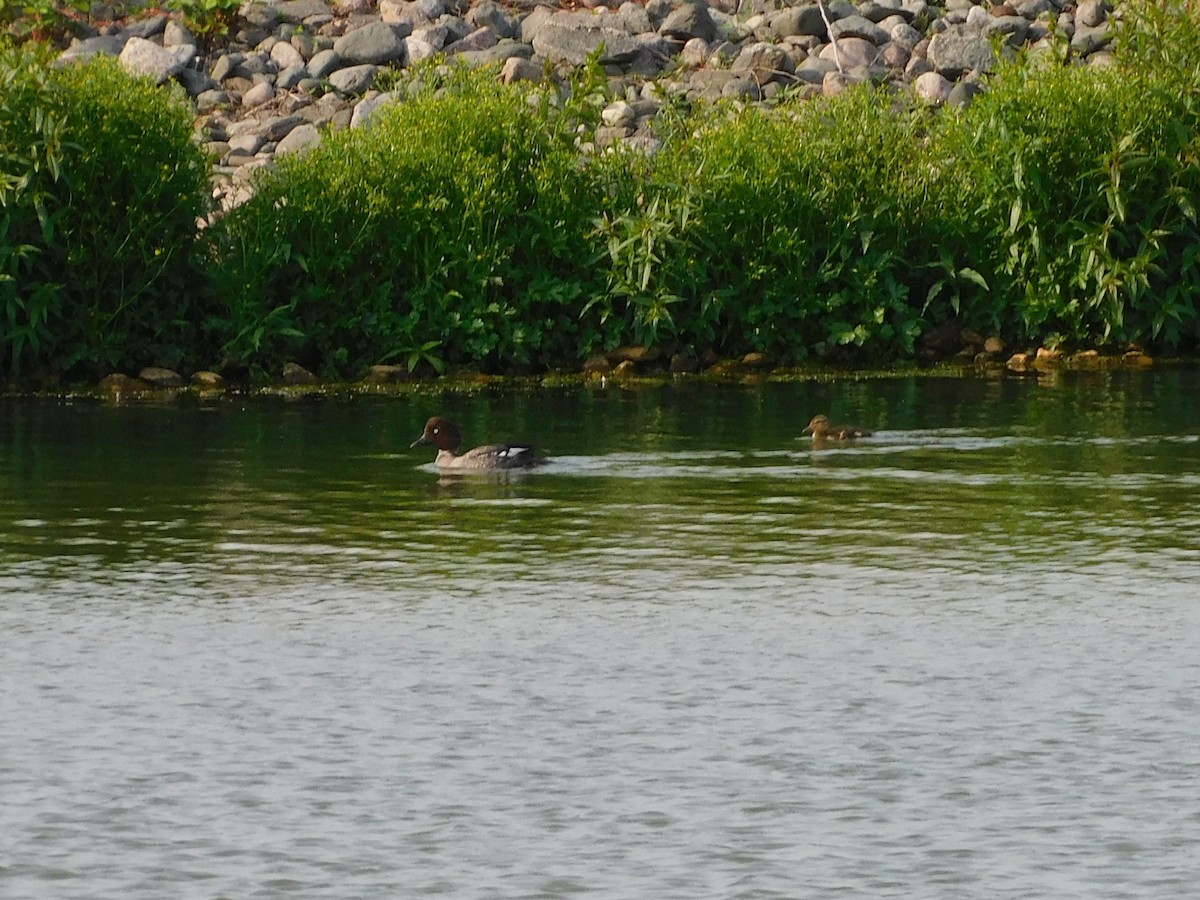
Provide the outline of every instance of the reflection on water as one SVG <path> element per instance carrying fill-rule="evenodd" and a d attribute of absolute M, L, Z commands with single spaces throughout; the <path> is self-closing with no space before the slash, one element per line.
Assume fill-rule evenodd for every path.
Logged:
<path fill-rule="evenodd" d="M 8 403 L 0 412 L 0 892 L 2 897 L 308 896 L 727 897 L 923 896 L 1189 897 L 1200 873 L 1200 605 L 1198 374 L 1174 371 L 1063 377 L 1053 382 L 920 380 L 497 394 L 286 405 L 258 402 L 176 410 Z M 554 463 L 530 475 L 443 477 L 406 440 L 435 411 L 464 423 L 469 443 L 533 437 Z M 817 449 L 799 430 L 819 410 L 879 429 L 872 439 Z"/>

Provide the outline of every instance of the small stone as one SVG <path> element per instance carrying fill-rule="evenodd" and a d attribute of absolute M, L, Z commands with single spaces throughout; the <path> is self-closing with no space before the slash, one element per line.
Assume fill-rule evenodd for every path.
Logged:
<path fill-rule="evenodd" d="M 223 390 L 226 386 L 226 381 L 222 376 L 214 372 L 206 370 L 202 370 L 194 373 L 191 378 L 191 384 L 195 387 L 205 390 Z"/>
<path fill-rule="evenodd" d="M 294 362 L 289 362 L 284 365 L 282 372 L 282 379 L 285 384 L 292 385 L 311 385 L 319 383 L 319 379 L 311 372 L 302 366 Z"/>
<path fill-rule="evenodd" d="M 276 154 L 280 156 L 305 150 L 320 143 L 321 139 L 320 132 L 315 124 L 306 123 L 299 125 L 287 134 L 276 146 Z"/>
<path fill-rule="evenodd" d="M 122 394 L 143 393 L 150 390 L 149 384 L 143 381 L 121 373 L 114 373 L 107 376 L 98 384 L 97 389 L 101 392 L 118 396 Z"/>
<path fill-rule="evenodd" d="M 138 379 L 156 388 L 168 388 L 181 387 L 184 383 L 183 379 L 175 370 L 159 367 L 145 367 L 139 372 Z"/>
<path fill-rule="evenodd" d="M 123 68 L 132 74 L 151 78 L 158 84 L 164 83 L 186 65 L 187 59 L 181 57 L 180 51 L 185 51 L 189 48 L 180 48 L 168 49 L 143 38 L 131 37 L 120 54 L 119 59 Z M 189 57 L 194 54 L 195 48 L 191 46 Z"/>
<path fill-rule="evenodd" d="M 753 371 L 760 371 L 772 368 L 773 364 L 773 360 L 766 354 L 759 352 L 751 352 L 744 355 L 741 361 L 742 366 Z"/>
<path fill-rule="evenodd" d="M 1010 371 L 1020 374 L 1028 373 L 1034 371 L 1034 355 L 1029 353 L 1014 353 L 1008 360 L 1005 367 Z"/>
<path fill-rule="evenodd" d="M 511 57 L 504 62 L 501 72 L 502 83 L 507 85 L 520 81 L 539 82 L 543 80 L 545 73 L 545 66 L 530 60 L 517 57 Z"/>
<path fill-rule="evenodd" d="M 637 364 L 630 360 L 624 360 L 617 365 L 612 371 L 612 376 L 616 378 L 623 378 L 633 376 L 637 374 Z"/>
<path fill-rule="evenodd" d="M 337 90 L 345 94 L 360 94 L 369 89 L 379 71 L 379 67 L 374 65 L 357 65 L 335 71 L 329 75 L 329 82 Z"/>
<path fill-rule="evenodd" d="M 406 368 L 401 366 L 380 364 L 371 366 L 369 372 L 363 380 L 369 384 L 390 384 L 412 379 L 412 373 Z"/>
<path fill-rule="evenodd" d="M 953 87 L 952 83 L 942 75 L 934 71 L 928 71 L 918 76 L 913 83 L 915 92 L 920 99 L 934 106 L 940 106 L 947 102 Z"/>
<path fill-rule="evenodd" d="M 999 354 L 1003 353 L 1006 347 L 1005 343 L 999 336 L 988 336 L 984 342 L 983 347 L 985 353 L 994 354 Z"/>
<path fill-rule="evenodd" d="M 605 354 L 593 354 L 586 359 L 582 366 L 582 372 L 590 374 L 607 374 L 612 371 L 612 366 L 608 358 Z"/>
<path fill-rule="evenodd" d="M 264 81 L 256 84 L 244 93 L 242 97 L 242 106 L 246 109 L 252 109 L 261 106 L 274 98 L 275 94 L 275 90 L 272 84 Z"/>

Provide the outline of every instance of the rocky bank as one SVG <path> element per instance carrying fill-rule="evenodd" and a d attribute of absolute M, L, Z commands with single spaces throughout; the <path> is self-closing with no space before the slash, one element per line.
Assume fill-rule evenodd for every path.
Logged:
<path fill-rule="evenodd" d="M 783 0 L 648 0 L 609 6 L 602 0 L 582 0 L 581 6 L 520 0 L 504 5 L 486 0 L 255 0 L 242 7 L 233 31 L 205 49 L 182 23 L 160 13 L 105 26 L 62 52 L 62 62 L 100 54 L 117 55 L 124 66 L 164 83 L 173 78 L 185 88 L 196 108 L 196 134 L 217 161 L 214 194 L 225 209 L 249 196 L 251 173 L 283 154 L 300 151 L 321 140 L 326 131 L 363 126 L 382 105 L 399 99 L 399 92 L 380 92 L 375 84 L 397 81 L 383 74 L 441 55 L 448 63 L 495 67 L 503 82 L 558 80 L 593 57 L 607 70 L 615 99 L 603 112 L 601 128 L 580 140 L 583 150 L 623 141 L 651 153 L 658 147 L 653 122 L 666 97 L 675 94 L 699 101 L 722 98 L 751 103 L 834 94 L 859 81 L 892 86 L 932 105 L 967 103 L 997 61 L 997 52 L 1054 52 L 1078 64 L 1108 64 L 1115 13 L 1104 0 L 1024 0 L 980 5 L 968 0 L 882 0 L 807 2 Z"/>

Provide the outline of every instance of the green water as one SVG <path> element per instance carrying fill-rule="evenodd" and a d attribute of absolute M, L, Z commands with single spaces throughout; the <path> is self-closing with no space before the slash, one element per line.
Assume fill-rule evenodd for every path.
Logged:
<path fill-rule="evenodd" d="M 0 896 L 312 896 L 733 897 L 921 896 L 1190 897 L 1200 876 L 1200 655 L 1200 372 L 1170 369 L 1029 379 L 908 379 L 724 386 L 617 387 L 298 402 L 234 398 L 190 406 L 115 406 L 29 401 L 0 403 Z M 528 476 L 445 477 L 432 468 L 432 450 L 408 446 L 434 412 L 457 419 L 469 443 L 532 439 L 553 461 Z M 815 447 L 799 431 L 817 411 L 877 431 L 854 445 Z"/>

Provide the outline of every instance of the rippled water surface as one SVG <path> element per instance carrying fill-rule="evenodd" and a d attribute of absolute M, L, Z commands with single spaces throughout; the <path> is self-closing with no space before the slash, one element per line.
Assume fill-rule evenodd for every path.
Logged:
<path fill-rule="evenodd" d="M 552 391 L 290 403 L 254 400 L 188 408 L 64 405 L 46 401 L 0 403 L 0 896 L 7 897 L 830 897 L 1193 897 L 1200 875 L 1200 376 L 1189 369 L 1028 380 L 911 380 Z M 554 459 L 543 471 L 519 478 L 439 478 L 427 449 L 407 449 L 434 411 L 457 418 L 471 442 L 533 437 Z M 820 410 L 880 432 L 853 446 L 815 447 L 798 432 Z"/>

